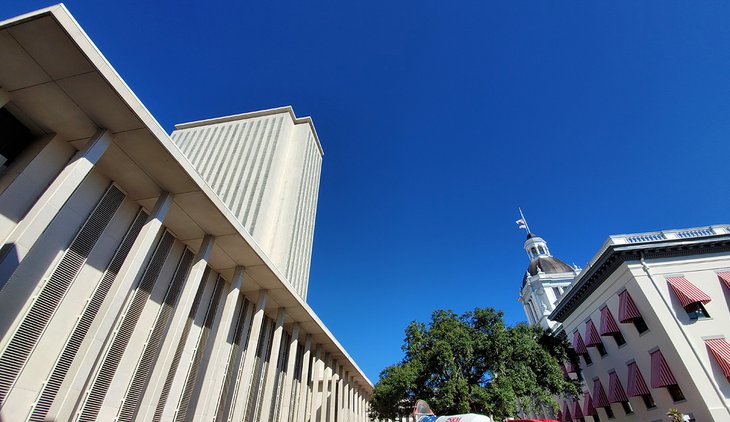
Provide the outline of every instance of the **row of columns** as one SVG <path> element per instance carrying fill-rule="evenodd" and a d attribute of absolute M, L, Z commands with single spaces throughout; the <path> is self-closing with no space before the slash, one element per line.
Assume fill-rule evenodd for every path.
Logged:
<path fill-rule="evenodd" d="M 286 312 L 282 307 L 277 312 L 269 367 L 266 376 L 258 420 L 310 422 L 331 421 L 361 422 L 367 420 L 367 398 L 349 371 L 319 344 L 314 344 L 311 334 L 303 333 L 297 322 L 292 327 L 287 354 L 279 353 Z M 0 238 L 5 246 L 0 253 L 0 289 L 6 283 L 63 206 L 92 170 L 112 142 L 112 134 L 106 130 L 100 130 L 74 156 L 30 208 L 21 221 L 0 228 Z M 245 268 L 238 266 L 225 296 L 220 320 L 212 333 L 213 348 L 205 361 L 208 369 L 237 364 L 239 371 L 227 420 L 239 421 L 245 418 L 260 334 L 265 322 L 264 314 L 269 293 L 264 290 L 259 292 L 255 309 L 238 329 L 250 331 L 241 362 L 231 358 L 231 341 L 226 341 L 235 317 L 236 307 L 244 300 L 241 289 L 245 282 Z M 136 414 L 143 420 L 152 420 L 161 397 L 199 285 L 204 282 L 204 276 L 215 241 L 213 236 L 205 235 L 184 284 L 168 330 Z M 104 347 L 104 343 L 127 299 L 126 292 L 133 291 L 133 283 L 141 276 L 172 204 L 172 194 L 162 192 L 135 241 L 117 276 L 121 280 L 101 323 L 91 335 L 94 339 L 86 356 L 99 356 Z M 216 407 L 221 393 L 220 389 L 226 372 L 217 371 L 213 376 L 205 373 L 187 415 L 187 420 L 209 419 L 222 410 Z M 72 390 L 81 391 L 94 370 L 94 359 L 83 362 L 74 375 Z M 280 366 L 285 371 L 280 395 L 274 389 L 279 357 L 289 356 Z M 301 337 L 304 341 L 300 384 L 293 379 Z M 65 403 L 57 416 L 68 417 L 79 411 L 74 404 Z M 0 207 L 11 203 L 12 188 L 6 188 L 0 195 Z M 183 388 L 178 384 L 171 387 L 170 397 L 178 397 L 172 392 Z M 0 90 L 0 102 L 7 102 L 7 96 Z M 269 406 L 274 400 L 278 400 L 280 406 Z"/>

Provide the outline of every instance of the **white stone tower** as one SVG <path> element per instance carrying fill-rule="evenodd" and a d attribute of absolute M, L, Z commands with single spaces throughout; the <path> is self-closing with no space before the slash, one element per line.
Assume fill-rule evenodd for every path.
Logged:
<path fill-rule="evenodd" d="M 323 152 L 311 119 L 296 117 L 290 106 L 176 125 L 176 129 L 170 136 L 200 174 L 264 251 L 301 298 L 306 300 L 320 175 Z"/>
<path fill-rule="evenodd" d="M 523 305 L 524 310 L 530 324 L 538 324 L 547 329 L 552 329 L 557 324 L 547 318 L 561 298 L 564 292 L 571 287 L 572 283 L 580 271 L 578 267 L 572 267 L 550 254 L 546 240 L 528 231 L 527 238 L 524 244 L 524 248 L 530 260 L 527 270 L 523 278 L 519 300 Z"/>

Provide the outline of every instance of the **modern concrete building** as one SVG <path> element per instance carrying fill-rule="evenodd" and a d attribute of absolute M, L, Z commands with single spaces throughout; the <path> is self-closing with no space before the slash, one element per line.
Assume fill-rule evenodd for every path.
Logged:
<path fill-rule="evenodd" d="M 322 154 L 322 149 L 311 119 L 296 117 L 291 108 L 281 108 L 177 125 L 171 137 L 208 184 L 253 237 L 302 298 L 306 299 Z"/>
<path fill-rule="evenodd" d="M 530 262 L 523 278 L 519 299 L 530 324 L 537 324 L 546 329 L 554 329 L 557 324 L 548 317 L 566 289 L 568 289 L 579 272 L 579 268 L 570 266 L 556 257 L 552 256 L 545 240 L 529 231 L 524 246 Z"/>
<path fill-rule="evenodd" d="M 322 152 L 311 120 L 296 118 L 291 107 L 179 125 L 172 140 L 134 95 L 63 6 L 56 6 L 0 22 L 0 237 L 4 240 L 0 256 L 0 420 L 85 420 L 365 421 L 372 384 L 305 301 Z"/>
<path fill-rule="evenodd" d="M 607 240 L 565 293 L 548 318 L 561 324 L 554 329 L 558 335 L 565 334 L 580 358 L 580 367 L 567 369 L 585 382 L 581 397 L 566 399 L 561 406 L 563 420 L 586 420 L 665 421 L 669 408 L 677 408 L 693 421 L 730 421 L 730 260 L 730 225 L 612 236 Z"/>

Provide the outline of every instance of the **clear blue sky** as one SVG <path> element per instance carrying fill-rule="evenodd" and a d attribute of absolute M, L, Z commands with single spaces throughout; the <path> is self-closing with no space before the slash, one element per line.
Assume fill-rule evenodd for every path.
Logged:
<path fill-rule="evenodd" d="M 525 319 L 516 295 L 528 261 L 522 249 L 524 233 L 515 227 L 518 205 L 524 209 L 532 229 L 547 240 L 553 253 L 567 262 L 583 266 L 609 234 L 727 223 L 730 206 L 727 165 L 730 149 L 730 3 L 717 1 L 497 2 L 480 0 L 452 2 L 415 1 L 245 2 L 69 1 L 66 5 L 123 78 L 169 132 L 176 123 L 291 104 L 298 115 L 312 115 L 325 150 L 308 302 L 375 383 L 382 368 L 401 359 L 402 332 L 410 320 L 426 321 L 435 307 L 462 312 L 477 306 L 502 308 L 509 324 Z M 4 0 L 0 5 L 3 18 L 50 4 L 39 1 Z"/>

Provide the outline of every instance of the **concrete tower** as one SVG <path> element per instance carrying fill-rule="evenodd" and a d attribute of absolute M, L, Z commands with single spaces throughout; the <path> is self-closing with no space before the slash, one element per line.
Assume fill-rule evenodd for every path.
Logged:
<path fill-rule="evenodd" d="M 311 119 L 296 117 L 291 106 L 176 125 L 176 129 L 170 136 L 208 184 L 224 202 L 301 297 L 306 300 L 320 175 L 323 152 Z"/>
<path fill-rule="evenodd" d="M 530 324 L 540 324 L 543 328 L 551 329 L 557 324 L 547 318 L 561 298 L 564 292 L 569 288 L 581 269 L 572 267 L 557 258 L 552 256 L 545 240 L 533 233 L 528 232 L 524 248 L 530 260 L 527 270 L 523 278 L 519 300 L 523 305 L 524 310 Z"/>

